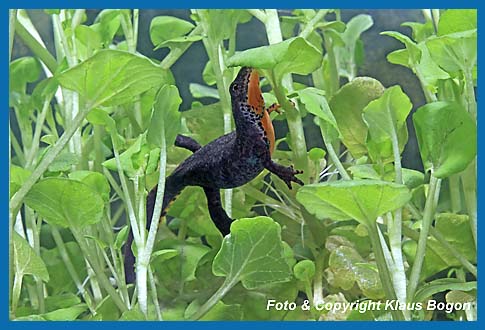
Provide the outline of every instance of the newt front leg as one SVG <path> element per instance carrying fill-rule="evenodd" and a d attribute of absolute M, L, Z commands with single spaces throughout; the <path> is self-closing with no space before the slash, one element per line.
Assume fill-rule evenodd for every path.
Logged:
<path fill-rule="evenodd" d="M 291 166 L 287 167 L 276 163 L 269 158 L 268 158 L 264 165 L 266 169 L 275 174 L 285 182 L 289 189 L 292 189 L 291 182 L 294 182 L 300 185 L 304 185 L 305 184 L 294 175 L 304 173 L 300 170 L 296 170 Z"/>

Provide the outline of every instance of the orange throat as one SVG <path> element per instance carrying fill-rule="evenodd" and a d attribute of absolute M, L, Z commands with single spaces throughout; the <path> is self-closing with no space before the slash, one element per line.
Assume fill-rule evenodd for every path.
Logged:
<path fill-rule="evenodd" d="M 274 150 L 275 146 L 275 134 L 274 129 L 269 113 L 268 109 L 265 108 L 264 101 L 261 90 L 259 86 L 259 76 L 256 70 L 253 70 L 250 76 L 248 90 L 248 102 L 255 110 L 258 115 L 262 115 L 261 119 L 262 125 L 269 143 L 270 150 L 270 154 L 272 154 Z"/>

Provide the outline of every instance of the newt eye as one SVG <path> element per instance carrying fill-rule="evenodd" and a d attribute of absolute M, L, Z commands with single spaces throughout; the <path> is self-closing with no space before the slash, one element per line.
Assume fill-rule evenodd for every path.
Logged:
<path fill-rule="evenodd" d="M 231 88 L 233 92 L 236 92 L 239 88 L 238 84 L 235 83 L 231 85 Z"/>

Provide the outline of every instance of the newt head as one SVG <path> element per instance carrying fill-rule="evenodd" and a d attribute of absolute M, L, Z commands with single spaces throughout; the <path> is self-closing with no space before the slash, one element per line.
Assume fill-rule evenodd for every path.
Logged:
<path fill-rule="evenodd" d="M 233 103 L 236 101 L 245 102 L 248 94 L 248 87 L 250 80 L 251 73 L 253 72 L 253 69 L 248 67 L 242 67 L 234 80 L 231 84 L 229 89 Z"/>

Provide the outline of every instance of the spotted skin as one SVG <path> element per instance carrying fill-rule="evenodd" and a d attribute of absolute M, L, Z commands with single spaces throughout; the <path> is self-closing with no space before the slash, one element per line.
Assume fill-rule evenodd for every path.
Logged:
<path fill-rule="evenodd" d="M 203 188 L 207 199 L 210 216 L 216 226 L 224 236 L 228 234 L 232 220 L 223 209 L 219 190 L 238 187 L 247 183 L 260 174 L 265 168 L 282 179 L 291 190 L 291 182 L 303 184 L 295 175 L 303 172 L 274 163 L 271 159 L 271 154 L 274 149 L 274 129 L 269 116 L 270 111 L 278 110 L 279 105 L 274 105 L 269 108 L 265 108 L 259 85 L 259 77 L 255 70 L 243 66 L 230 87 L 233 114 L 236 130 L 220 137 L 202 147 L 195 140 L 181 135 L 177 136 L 176 145 L 190 150 L 194 153 L 186 159 L 167 177 L 162 208 L 162 214 L 164 216 L 170 204 L 186 186 L 199 186 Z M 130 248 L 133 238 L 131 231 L 125 248 L 125 277 L 128 284 L 135 281 L 134 266 L 135 258 Z M 147 220 L 152 218 L 157 186 L 150 191 L 147 200 Z"/>

